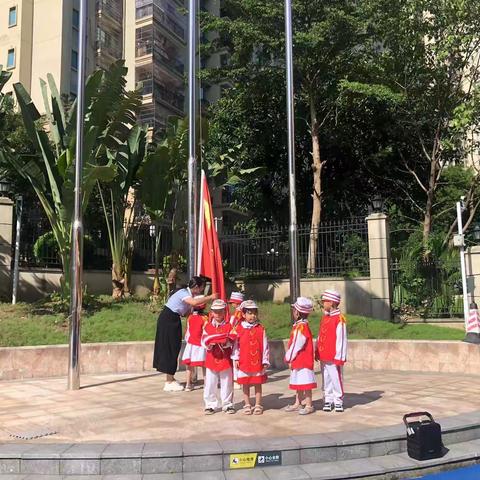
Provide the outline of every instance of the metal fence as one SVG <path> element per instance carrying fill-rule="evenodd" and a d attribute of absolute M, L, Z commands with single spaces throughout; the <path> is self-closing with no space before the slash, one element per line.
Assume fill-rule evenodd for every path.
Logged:
<path fill-rule="evenodd" d="M 393 261 L 391 267 L 391 275 L 393 295 L 392 304 L 394 314 L 407 317 L 440 318 L 463 317 L 463 304 L 461 288 L 461 278 L 459 258 L 453 258 L 446 261 L 424 261 L 420 260 L 408 262 Z"/>
<path fill-rule="evenodd" d="M 342 221 L 324 222 L 312 233 L 309 226 L 300 226 L 298 230 L 300 270 L 302 277 L 326 277 L 339 276 L 356 277 L 369 275 L 368 235 L 366 219 L 362 217 Z M 262 229 L 251 231 L 241 226 L 231 231 L 224 231 L 219 237 L 226 275 L 239 278 L 253 277 L 276 278 L 289 278 L 289 255 L 288 226 Z M 22 266 L 59 268 L 61 264 L 56 243 L 51 233 L 39 240 L 44 235 L 51 231 L 50 226 L 42 211 L 36 210 L 29 210 L 24 212 L 22 224 L 21 250 L 20 261 Z M 86 224 L 84 242 L 84 267 L 88 269 L 109 270 L 112 264 L 107 232 L 105 227 L 93 229 Z M 155 257 L 155 228 L 147 223 L 139 222 L 133 229 L 133 251 L 132 268 L 136 271 L 145 271 L 154 267 Z M 162 258 L 172 252 L 172 234 L 168 224 L 162 227 L 160 250 Z M 315 261 L 308 255 L 312 244 L 310 238 L 316 243 Z"/>
<path fill-rule="evenodd" d="M 20 266 L 27 267 L 60 268 L 61 262 L 56 242 L 51 231 L 50 225 L 43 212 L 36 210 L 26 210 L 23 215 L 20 249 Z M 112 260 L 106 227 L 93 229 L 86 226 L 84 240 L 84 265 L 85 269 L 110 270 L 112 265 Z M 155 266 L 155 226 L 140 221 L 133 226 L 131 239 L 133 244 L 132 270 L 137 271 L 145 271 Z M 160 262 L 164 256 L 170 254 L 172 247 L 172 234 L 168 225 L 162 225 L 160 239 Z"/>
<path fill-rule="evenodd" d="M 339 276 L 356 277 L 369 275 L 369 262 L 367 222 L 364 217 L 356 217 L 345 220 L 328 222 L 324 222 L 312 233 L 309 224 L 298 227 L 298 247 L 301 277 L 326 277 Z M 254 277 L 285 278 L 289 276 L 289 257 L 288 226 L 272 228 L 260 229 L 253 231 L 243 228 L 236 228 L 230 231 L 224 231 L 220 239 L 221 248 L 226 272 L 229 276 L 240 277 Z M 311 249 L 311 239 L 316 245 L 316 249 Z"/>

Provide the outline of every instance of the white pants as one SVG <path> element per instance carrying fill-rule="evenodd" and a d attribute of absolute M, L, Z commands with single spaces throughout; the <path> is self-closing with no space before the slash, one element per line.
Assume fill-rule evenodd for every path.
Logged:
<path fill-rule="evenodd" d="M 214 409 L 222 407 L 224 411 L 228 406 L 233 406 L 233 386 L 232 369 L 230 368 L 219 372 L 211 370 L 207 368 L 206 372 L 204 388 L 204 396 L 205 408 L 212 408 Z M 220 383 L 220 392 L 221 402 L 220 404 L 217 397 L 218 389 L 218 383 Z"/>
<path fill-rule="evenodd" d="M 344 393 L 343 388 L 342 367 L 330 362 L 322 362 L 323 387 L 324 393 L 324 402 L 333 403 L 337 405 L 343 405 L 343 399 Z"/>

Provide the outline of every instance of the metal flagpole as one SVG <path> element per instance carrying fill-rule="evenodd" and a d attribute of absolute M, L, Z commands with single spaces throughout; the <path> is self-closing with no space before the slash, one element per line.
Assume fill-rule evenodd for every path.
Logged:
<path fill-rule="evenodd" d="M 79 21 L 79 51 L 77 101 L 76 136 L 75 165 L 74 214 L 72 229 L 71 272 L 70 327 L 69 352 L 68 383 L 68 390 L 78 390 L 80 386 L 80 330 L 82 307 L 82 302 L 83 236 L 82 203 L 82 195 L 83 145 L 84 133 L 83 129 L 84 115 L 84 100 L 86 57 L 86 45 L 88 14 L 87 0 L 80 0 Z"/>
<path fill-rule="evenodd" d="M 203 199 L 204 197 L 204 180 L 205 174 L 203 170 L 201 171 L 200 192 L 199 210 L 198 233 L 197 256 L 196 271 L 195 275 L 199 275 L 202 268 L 203 231 L 204 209 Z"/>
<path fill-rule="evenodd" d="M 195 265 L 196 258 L 197 232 L 197 226 L 196 222 L 197 214 L 197 172 L 196 149 L 196 64 L 196 4 L 197 0 L 189 0 L 189 26 L 188 49 L 188 86 L 189 90 L 188 97 L 189 131 L 189 147 L 188 170 L 188 270 L 190 278 L 195 275 L 196 270 Z"/>
<path fill-rule="evenodd" d="M 23 206 L 23 197 L 19 196 L 16 200 L 16 228 L 15 245 L 14 268 L 13 278 L 12 299 L 12 304 L 15 305 L 17 301 L 18 292 L 19 272 L 20 241 L 21 233 L 21 221 Z"/>
<path fill-rule="evenodd" d="M 293 68 L 292 28 L 292 9 L 291 0 L 285 0 L 285 31 L 286 53 L 287 99 L 288 142 L 289 189 L 290 222 L 289 233 L 290 259 L 290 291 L 292 303 L 300 294 L 300 286 L 298 256 L 298 239 L 297 224 L 296 201 L 295 170 L 294 116 Z"/>

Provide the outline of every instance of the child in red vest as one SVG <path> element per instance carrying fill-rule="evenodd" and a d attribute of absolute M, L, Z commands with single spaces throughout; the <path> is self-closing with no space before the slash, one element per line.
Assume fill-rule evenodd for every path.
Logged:
<path fill-rule="evenodd" d="M 322 295 L 322 301 L 324 313 L 320 325 L 317 343 L 316 357 L 321 362 L 323 379 L 324 399 L 323 411 L 331 412 L 334 408 L 336 412 L 344 412 L 343 399 L 344 395 L 342 373 L 342 367 L 346 361 L 347 347 L 347 341 L 346 320 L 338 308 L 341 297 L 339 293 L 333 290 L 326 290 Z"/>
<path fill-rule="evenodd" d="M 244 319 L 243 317 L 242 304 L 244 300 L 244 295 L 240 292 L 232 292 L 230 298 L 228 302 L 230 307 L 230 322 L 234 328 L 236 326 Z"/>
<path fill-rule="evenodd" d="M 259 323 L 258 316 L 258 308 L 256 304 L 253 300 L 248 300 L 242 303 L 242 308 L 244 319 L 236 328 L 237 337 L 232 356 L 237 372 L 237 383 L 242 386 L 245 405 L 243 410 L 244 414 L 251 415 L 251 414 L 260 415 L 264 412 L 261 404 L 262 396 L 262 384 L 267 381 L 267 376 L 265 370 L 269 365 L 269 351 L 268 342 L 264 326 Z M 250 386 L 254 386 L 255 390 L 255 405 L 253 411 L 250 402 Z"/>
<path fill-rule="evenodd" d="M 185 391 L 193 391 L 193 379 L 195 371 L 198 366 L 204 367 L 206 352 L 205 348 L 200 344 L 204 326 L 208 320 L 207 316 L 203 311 L 207 304 L 203 304 L 193 307 L 193 313 L 187 318 L 187 326 L 185 334 L 185 339 L 186 345 L 182 357 L 182 363 L 186 365 L 187 370 Z M 204 297 L 203 295 L 199 295 L 194 298 Z"/>
<path fill-rule="evenodd" d="M 234 329 L 240 322 L 244 320 L 244 317 L 242 309 L 242 304 L 244 300 L 244 295 L 240 292 L 232 292 L 229 301 L 230 307 L 233 307 L 233 312 L 230 308 L 230 323 Z M 233 366 L 233 371 L 234 389 L 240 389 L 241 387 L 237 382 L 237 369 L 234 361 Z"/>
<path fill-rule="evenodd" d="M 211 308 L 212 318 L 204 327 L 201 343 L 207 349 L 205 363 L 206 370 L 204 392 L 205 414 L 208 415 L 214 414 L 216 409 L 221 407 L 224 412 L 230 414 L 235 413 L 233 402 L 233 385 L 232 362 L 231 358 L 232 348 L 235 338 L 230 322 L 225 317 L 227 305 L 223 300 L 217 299 L 212 303 Z M 218 388 L 218 384 L 220 384 L 220 392 L 221 402 L 219 403 L 217 396 Z"/>
<path fill-rule="evenodd" d="M 301 415 L 312 414 L 315 410 L 312 403 L 312 389 L 317 387 L 314 371 L 314 352 L 313 337 L 309 327 L 308 316 L 313 310 L 313 304 L 310 299 L 303 297 L 298 297 L 296 301 L 292 306 L 292 310 L 294 321 L 285 357 L 285 361 L 291 369 L 290 382 L 289 388 L 296 391 L 295 404 L 286 406 L 285 411 L 290 412 L 297 412 Z M 304 407 L 301 406 L 304 401 Z"/>

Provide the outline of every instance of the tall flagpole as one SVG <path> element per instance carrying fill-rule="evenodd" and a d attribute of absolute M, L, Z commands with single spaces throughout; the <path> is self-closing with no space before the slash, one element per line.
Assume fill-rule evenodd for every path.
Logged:
<path fill-rule="evenodd" d="M 296 201 L 295 170 L 295 150 L 294 117 L 293 67 L 292 28 L 292 9 L 291 0 L 285 0 L 285 29 L 287 93 L 286 91 L 287 107 L 288 137 L 288 160 L 289 182 L 289 205 L 290 215 L 289 236 L 290 258 L 290 293 L 292 303 L 300 294 L 300 285 L 298 255 L 298 237 L 297 224 Z"/>
<path fill-rule="evenodd" d="M 196 275 L 200 275 L 202 267 L 202 261 L 203 245 L 201 244 L 203 241 L 203 232 L 204 210 L 204 205 L 203 201 L 204 197 L 204 188 L 205 174 L 203 170 L 201 171 L 200 192 L 198 227 L 197 259 L 196 268 Z"/>
<path fill-rule="evenodd" d="M 196 149 L 196 64 L 196 6 L 197 0 L 189 0 L 188 59 L 188 90 L 189 140 L 188 177 L 188 270 L 190 279 L 196 272 L 195 264 L 196 256 L 197 223 L 196 225 L 197 211 L 197 172 Z"/>
<path fill-rule="evenodd" d="M 78 390 L 80 386 L 80 331 L 83 295 L 82 289 L 83 257 L 83 235 L 82 202 L 83 143 L 84 135 L 83 125 L 84 119 L 84 102 L 86 55 L 86 45 L 88 14 L 87 0 L 80 0 L 79 21 L 79 50 L 77 104 L 76 133 L 75 168 L 74 213 L 72 228 L 71 273 L 70 326 L 69 351 L 68 390 Z"/>

